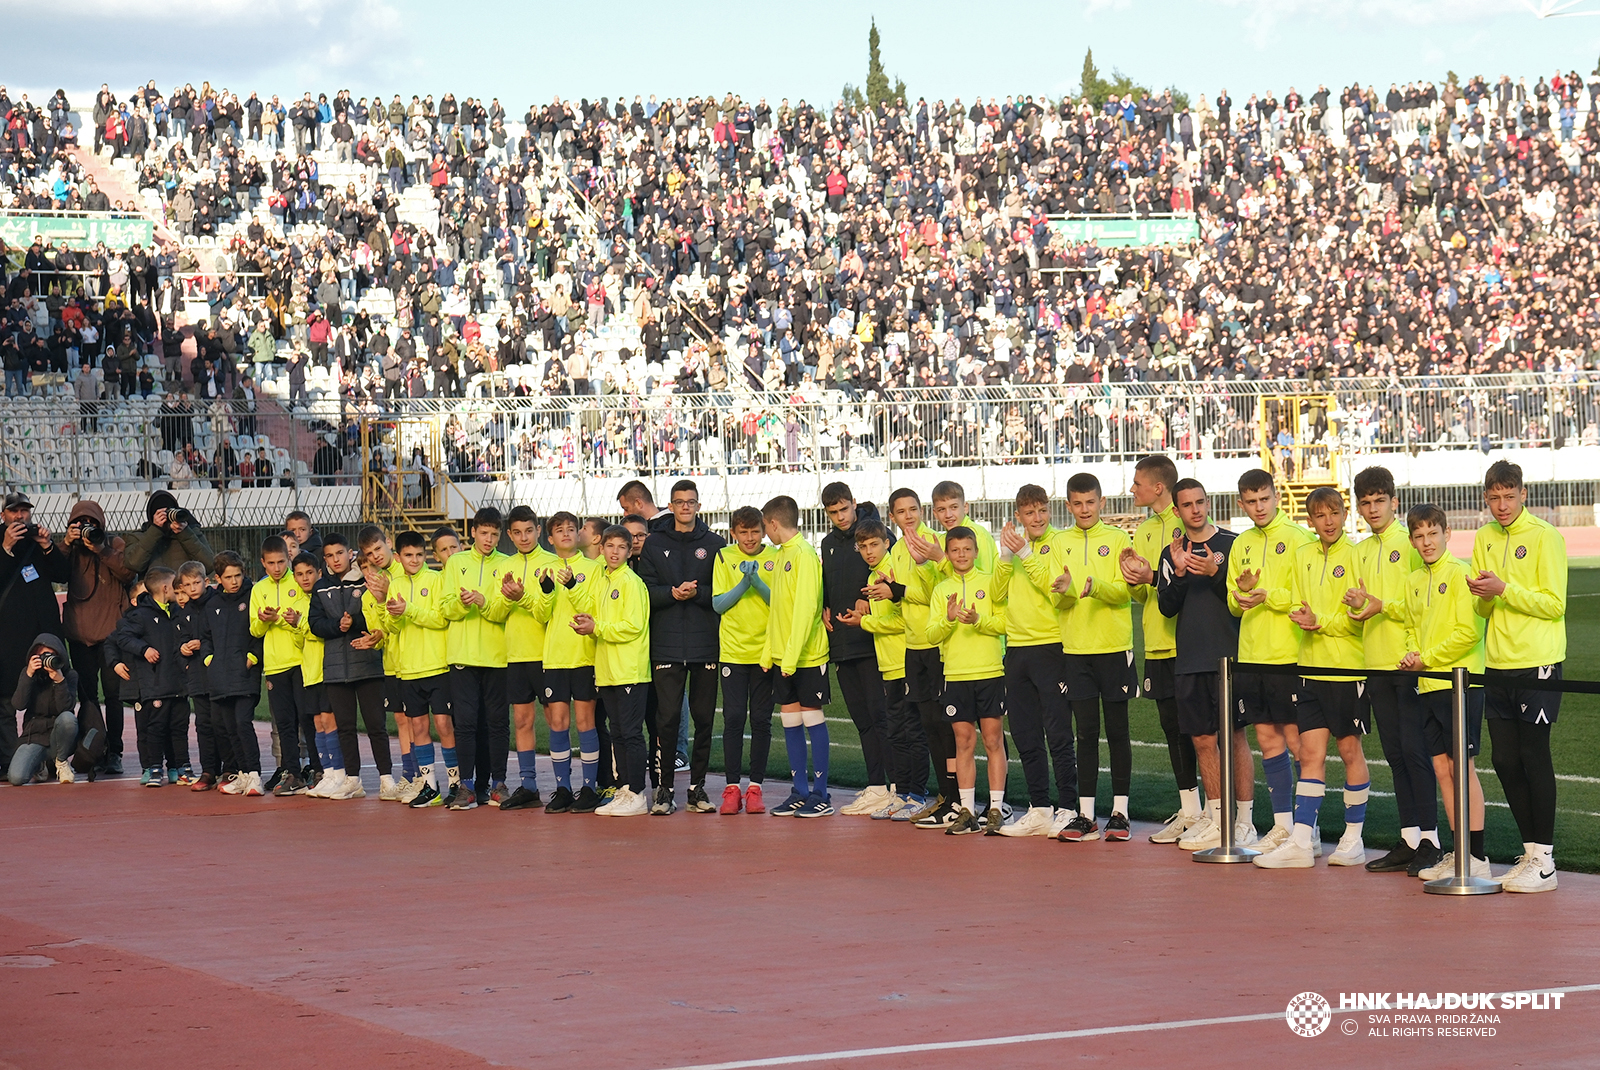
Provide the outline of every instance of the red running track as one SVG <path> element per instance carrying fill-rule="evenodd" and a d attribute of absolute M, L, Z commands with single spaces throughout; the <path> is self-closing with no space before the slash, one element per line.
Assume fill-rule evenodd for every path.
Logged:
<path fill-rule="evenodd" d="M 1462 900 L 1423 895 L 1419 882 L 1355 869 L 1264 873 L 1249 866 L 1196 866 L 1176 847 L 952 837 L 863 818 L 814 821 L 680 813 L 668 819 L 412 811 L 373 799 L 342 803 L 140 789 L 129 780 L 0 790 L 0 842 L 7 847 L 0 938 L 0 1061 L 24 1068 L 322 1065 L 346 1069 L 490 1065 L 640 1069 L 842 1053 L 778 1066 L 1054 1068 L 1078 1059 L 1095 1066 L 1233 1066 L 1307 1056 L 1334 1065 L 1592 1066 L 1600 990 L 1565 995 L 1562 1010 L 1501 1012 L 1495 1038 L 1429 1039 L 1366 1036 L 1366 1015 L 1334 1015 L 1333 1028 L 1313 1040 L 1294 1035 L 1282 1019 L 1295 993 L 1492 991 L 1600 985 L 1600 878 L 1564 874 L 1559 892 Z M 1267 1019 L 1131 1030 L 972 1049 L 842 1054 L 912 1044 L 1267 1014 Z M 1361 1036 L 1343 1036 L 1341 1022 L 1360 1017 Z"/>

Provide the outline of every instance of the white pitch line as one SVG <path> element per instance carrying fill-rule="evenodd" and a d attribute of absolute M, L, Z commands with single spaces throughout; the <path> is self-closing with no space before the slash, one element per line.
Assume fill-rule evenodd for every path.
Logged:
<path fill-rule="evenodd" d="M 1237 1024 L 1285 1019 L 1285 1012 L 1275 1011 L 1269 1013 L 1123 1025 L 1060 1031 L 1021 1034 L 968 1040 L 897 1045 L 679 1066 L 669 1070 L 745 1070 L 753 1068 L 828 1062 L 927 1052 L 965 1050 L 1101 1036 L 1157 1032 L 1220 1025 Z M 1565 994 L 1600 991 L 1600 984 L 1521 991 Z M 1333 1009 L 1334 1015 L 1363 1013 L 1355 1009 Z"/>

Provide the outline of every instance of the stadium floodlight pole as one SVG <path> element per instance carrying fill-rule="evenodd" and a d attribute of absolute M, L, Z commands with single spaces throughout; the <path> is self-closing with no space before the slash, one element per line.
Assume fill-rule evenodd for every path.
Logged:
<path fill-rule="evenodd" d="M 1210 863 L 1247 863 L 1260 853 L 1252 848 L 1235 845 L 1234 836 L 1236 820 L 1234 750 L 1233 699 L 1230 658 L 1224 656 L 1219 660 L 1218 686 L 1219 729 L 1217 739 L 1220 763 L 1221 821 L 1219 847 L 1194 852 L 1191 857 L 1195 862 Z"/>
<path fill-rule="evenodd" d="M 1473 877 L 1470 873 L 1471 856 L 1467 831 L 1470 827 L 1470 785 L 1468 773 L 1470 760 L 1466 725 L 1469 672 L 1464 666 L 1452 669 L 1452 713 L 1454 740 L 1453 749 L 1456 799 L 1455 810 L 1454 876 L 1425 881 L 1425 893 L 1445 895 L 1479 895 L 1500 893 L 1503 886 L 1497 881 Z"/>

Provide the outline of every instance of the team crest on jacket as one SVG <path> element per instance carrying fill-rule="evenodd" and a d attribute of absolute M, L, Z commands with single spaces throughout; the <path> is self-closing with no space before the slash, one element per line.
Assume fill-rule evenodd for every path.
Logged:
<path fill-rule="evenodd" d="M 428 596 L 429 592 L 427 588 L 421 589 L 421 596 L 426 597 Z"/>
<path fill-rule="evenodd" d="M 1039 548 L 1039 553 L 1044 554 L 1048 554 L 1050 551 L 1050 546 L 1047 544 L 1044 545 Z"/>
<path fill-rule="evenodd" d="M 792 562 L 787 562 L 786 560 L 784 571 L 788 572 L 792 570 Z"/>
<path fill-rule="evenodd" d="M 707 553 L 706 549 L 702 547 L 703 548 L 697 548 L 695 552 L 697 559 L 703 560 L 707 557 Z"/>
<path fill-rule="evenodd" d="M 1100 545 L 1097 550 L 1098 555 L 1104 557 L 1109 555 L 1109 545 Z"/>
<path fill-rule="evenodd" d="M 1526 546 L 1517 546 L 1514 552 L 1514 556 L 1518 559 L 1524 559 L 1527 554 L 1527 550 Z"/>
<path fill-rule="evenodd" d="M 1442 594 L 1446 593 L 1447 587 L 1447 583 L 1442 582 L 1437 586 L 1438 593 Z"/>
<path fill-rule="evenodd" d="M 1336 565 L 1333 570 L 1333 574 L 1336 579 L 1344 576 L 1345 570 L 1342 565 Z"/>
<path fill-rule="evenodd" d="M 986 596 L 985 591 L 980 589 L 976 593 L 976 599 L 983 600 Z"/>
<path fill-rule="evenodd" d="M 1392 550 L 1389 556 L 1390 563 L 1399 563 L 1401 556 L 1400 550 Z"/>
<path fill-rule="evenodd" d="M 1280 555 L 1284 553 L 1286 549 L 1285 543 L 1280 541 L 1275 545 L 1275 553 Z"/>
<path fill-rule="evenodd" d="M 614 600 L 620 598 L 620 589 L 613 588 L 610 593 L 610 598 Z"/>
<path fill-rule="evenodd" d="M 1181 535 L 1181 528 L 1175 527 L 1171 532 L 1171 538 L 1176 539 Z"/>
<path fill-rule="evenodd" d="M 771 560 L 767 560 L 769 561 L 764 562 L 764 566 L 765 570 L 769 571 L 773 571 L 774 564 Z"/>

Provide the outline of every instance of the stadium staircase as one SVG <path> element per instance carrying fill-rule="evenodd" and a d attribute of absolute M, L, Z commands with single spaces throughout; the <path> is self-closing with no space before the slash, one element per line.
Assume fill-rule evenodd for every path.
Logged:
<path fill-rule="evenodd" d="M 159 200 L 143 197 L 137 186 L 137 174 L 133 161 L 127 158 L 112 160 L 108 150 L 102 155 L 96 155 L 90 147 L 80 146 L 70 149 L 70 154 L 113 204 L 120 202 L 133 208 L 139 214 L 152 221 L 157 245 L 175 249 L 181 244 L 178 235 L 167 226 L 164 210 Z"/>

